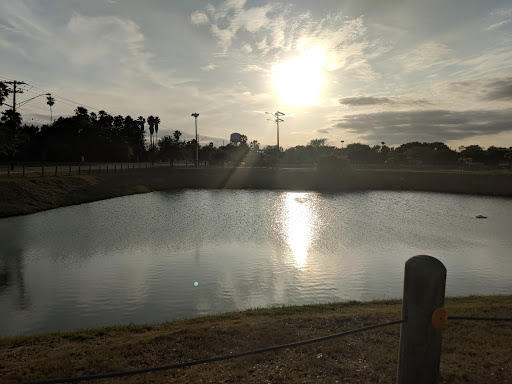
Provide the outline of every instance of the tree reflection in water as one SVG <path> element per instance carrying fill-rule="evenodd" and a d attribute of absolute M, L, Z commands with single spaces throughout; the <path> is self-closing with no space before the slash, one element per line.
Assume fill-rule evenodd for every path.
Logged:
<path fill-rule="evenodd" d="M 24 274 L 24 269 L 23 250 L 18 247 L 22 242 L 17 238 L 20 232 L 17 230 L 16 225 L 11 225 L 4 230 L 0 236 L 0 244 L 2 244 L 2 249 L 0 255 L 0 297 L 4 296 L 14 301 L 15 305 L 22 310 L 27 309 L 30 305 L 30 299 L 25 287 Z"/>

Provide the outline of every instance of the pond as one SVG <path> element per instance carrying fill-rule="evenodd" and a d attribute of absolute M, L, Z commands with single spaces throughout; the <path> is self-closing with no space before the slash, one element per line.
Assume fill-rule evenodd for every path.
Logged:
<path fill-rule="evenodd" d="M 415 255 L 428 254 L 441 260 L 448 269 L 446 292 L 448 296 L 478 294 L 512 294 L 512 235 L 512 199 L 435 193 L 383 191 L 332 193 L 245 190 L 184 190 L 128 196 L 0 220 L 0 335 L 30 334 L 49 331 L 118 324 L 161 322 L 207 314 L 270 306 L 394 298 L 402 297 L 404 261 Z M 488 219 L 475 219 L 478 214 L 486 215 Z"/>

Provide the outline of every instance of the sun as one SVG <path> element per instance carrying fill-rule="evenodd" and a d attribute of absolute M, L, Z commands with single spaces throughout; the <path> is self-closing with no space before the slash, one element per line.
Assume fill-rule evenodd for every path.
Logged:
<path fill-rule="evenodd" d="M 279 63 L 273 66 L 272 71 L 273 83 L 285 105 L 315 105 L 320 103 L 319 95 L 322 89 L 324 81 L 323 74 L 323 70 L 326 60 L 325 50 L 320 45 L 307 50 L 302 50 L 298 57 L 283 63 Z"/>

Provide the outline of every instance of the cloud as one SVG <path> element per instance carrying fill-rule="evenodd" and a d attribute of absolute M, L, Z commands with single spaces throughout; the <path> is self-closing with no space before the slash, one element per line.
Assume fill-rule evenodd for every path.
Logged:
<path fill-rule="evenodd" d="M 497 29 L 507 24 L 512 22 L 512 20 L 505 20 L 498 22 L 490 26 L 485 30 L 489 31 L 492 30 Z"/>
<path fill-rule="evenodd" d="M 394 103 L 387 97 L 375 97 L 362 96 L 358 97 L 343 98 L 339 100 L 340 104 L 354 106 L 361 106 L 372 105 L 385 104 Z"/>
<path fill-rule="evenodd" d="M 250 44 L 245 44 L 241 49 L 242 53 L 245 54 L 251 53 L 253 50 Z"/>
<path fill-rule="evenodd" d="M 450 58 L 455 52 L 445 44 L 433 41 L 428 41 L 423 43 L 419 46 L 403 55 L 399 55 L 397 58 L 407 72 L 423 71 L 435 68 L 444 67 L 450 65 L 456 64 L 457 60 Z"/>
<path fill-rule="evenodd" d="M 44 41 L 49 38 L 52 38 L 52 34 L 49 31 L 49 27 L 44 25 L 42 21 L 35 17 L 32 10 L 21 1 L 14 2 L 10 2 L 2 5 L 2 15 L 0 15 L 0 23 L 2 24 L 3 28 L 10 32 L 14 32 L 18 33 L 22 36 L 39 41 Z"/>
<path fill-rule="evenodd" d="M 498 9 L 491 12 L 490 17 L 492 24 L 488 27 L 486 29 L 487 31 L 491 31 L 497 29 L 498 29 L 512 22 L 512 8 L 508 9 Z"/>
<path fill-rule="evenodd" d="M 98 62 L 99 60 L 103 60 L 107 57 L 117 56 L 120 62 L 124 62 L 132 58 L 137 57 L 144 56 L 142 49 L 143 47 L 144 37 L 137 24 L 130 20 L 123 19 L 119 17 L 109 16 L 89 17 L 78 14 L 74 14 L 69 21 L 67 25 L 67 37 L 63 40 L 68 58 L 76 64 L 81 65 Z"/>
<path fill-rule="evenodd" d="M 209 22 L 208 16 L 203 12 L 199 11 L 194 11 L 190 16 L 190 20 L 193 25 L 199 25 L 208 24 Z"/>
<path fill-rule="evenodd" d="M 506 101 L 512 99 L 512 77 L 505 77 L 503 78 L 485 78 L 454 82 L 449 83 L 445 85 L 445 89 L 450 92 L 454 92 L 462 97 L 469 98 L 473 98 L 480 101 Z"/>
<path fill-rule="evenodd" d="M 492 101 L 499 100 L 512 100 L 512 77 L 500 81 L 496 81 L 489 83 L 489 89 L 485 98 Z"/>
<path fill-rule="evenodd" d="M 361 139 L 371 141 L 384 141 L 391 144 L 399 144 L 414 141 L 423 141 L 430 142 L 439 141 L 460 140 L 479 135 L 489 135 L 507 132 L 512 132 L 512 127 L 510 123 L 510 117 L 512 113 L 512 108 L 502 110 L 492 110 L 488 111 L 482 110 L 455 111 L 443 110 L 424 110 L 384 112 L 367 114 L 356 114 L 344 116 L 333 125 L 334 128 L 355 134 Z"/>
<path fill-rule="evenodd" d="M 386 97 L 381 97 L 363 96 L 343 98 L 339 99 L 340 104 L 354 107 L 365 106 L 385 105 L 406 106 L 421 106 L 425 107 L 434 105 L 431 102 L 425 99 L 419 99 L 412 96 L 406 96 Z"/>
<path fill-rule="evenodd" d="M 506 76 L 510 74 L 510 69 L 512 66 L 512 50 L 509 48 L 512 42 L 510 39 L 506 40 L 502 43 L 491 47 L 477 56 L 460 62 L 460 65 L 466 68 L 456 74 L 460 76 L 473 77 L 477 76 L 481 77 L 486 76 L 495 76 L 504 75 Z"/>
<path fill-rule="evenodd" d="M 265 73 L 269 71 L 257 65 L 252 64 L 248 64 L 243 67 L 243 69 L 244 71 L 249 72 L 256 72 Z"/>
<path fill-rule="evenodd" d="M 229 49 L 239 49 L 243 54 L 256 53 L 261 57 L 272 55 L 271 59 L 288 57 L 290 53 L 300 53 L 318 46 L 322 47 L 326 53 L 325 70 L 334 71 L 342 68 L 351 73 L 353 77 L 370 81 L 380 78 L 380 74 L 376 73 L 369 61 L 377 58 L 390 50 L 392 45 L 375 41 L 369 42 L 366 37 L 367 31 L 363 17 L 349 18 L 338 12 L 328 14 L 321 18 L 316 18 L 309 12 L 297 12 L 292 5 L 284 5 L 277 2 L 258 7 L 246 7 L 246 1 L 227 1 L 217 6 L 209 4 L 203 10 L 192 13 L 191 22 L 195 24 L 206 24 L 208 19 L 210 33 L 215 39 L 221 55 L 226 56 Z M 237 42 L 238 38 L 243 36 L 245 42 Z"/>
<path fill-rule="evenodd" d="M 203 71 L 207 71 L 205 72 L 211 71 L 216 68 L 216 65 L 211 63 L 205 66 L 199 68 Z"/>
<path fill-rule="evenodd" d="M 226 0 L 225 2 L 217 6 L 209 4 L 205 7 L 205 12 L 201 11 L 196 11 L 192 13 L 190 17 L 191 23 L 195 25 L 210 24 L 210 32 L 217 41 L 217 44 L 224 55 L 231 46 L 233 41 L 240 30 L 246 31 L 250 33 L 255 33 L 264 27 L 268 26 L 270 21 L 266 15 L 275 7 L 270 4 L 260 7 L 244 8 L 245 4 L 245 0 Z"/>

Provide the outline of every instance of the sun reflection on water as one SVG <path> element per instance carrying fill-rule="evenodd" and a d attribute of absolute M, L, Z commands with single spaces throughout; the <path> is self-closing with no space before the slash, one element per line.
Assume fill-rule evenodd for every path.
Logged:
<path fill-rule="evenodd" d="M 307 261 L 310 248 L 317 235 L 318 228 L 320 223 L 319 217 L 316 211 L 317 195 L 314 193 L 286 192 L 281 195 L 277 209 L 278 214 L 276 219 L 280 234 L 289 247 L 293 257 L 293 264 L 297 269 L 302 269 L 307 265 Z"/>

